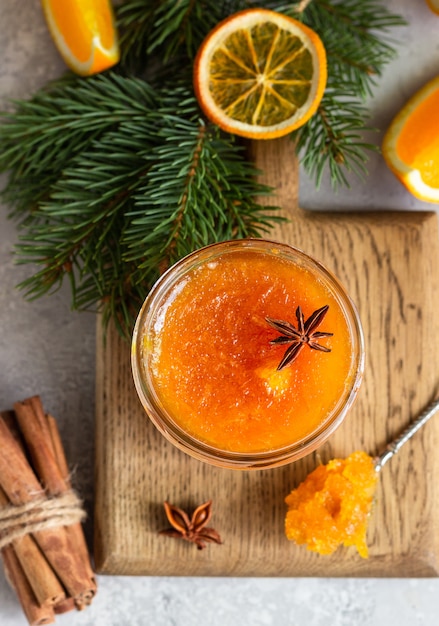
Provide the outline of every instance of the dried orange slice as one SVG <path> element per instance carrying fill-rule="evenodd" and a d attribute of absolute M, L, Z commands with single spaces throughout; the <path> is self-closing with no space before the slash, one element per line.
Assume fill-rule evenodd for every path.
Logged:
<path fill-rule="evenodd" d="M 257 8 L 238 12 L 220 23 L 210 32 L 199 49 L 194 66 L 194 88 L 200 105 L 207 117 L 224 130 L 241 136 L 258 139 L 269 139 L 287 134 L 304 124 L 316 111 L 323 95 L 327 79 L 326 56 L 324 46 L 316 33 L 295 19 L 270 10 Z"/>
<path fill-rule="evenodd" d="M 382 146 L 382 152 L 388 166 L 414 196 L 426 202 L 439 203 L 439 77 L 436 77 L 417 92 L 404 106 L 391 123 L 385 135 Z"/>
<path fill-rule="evenodd" d="M 426 0 L 427 4 L 430 8 L 431 10 L 437 14 L 439 14 L 439 0 Z"/>
<path fill-rule="evenodd" d="M 117 63 L 119 59 L 119 48 L 112 7 L 109 0 L 41 0 L 49 30 L 56 45 L 67 66 L 79 75 L 90 75 L 106 69 Z"/>

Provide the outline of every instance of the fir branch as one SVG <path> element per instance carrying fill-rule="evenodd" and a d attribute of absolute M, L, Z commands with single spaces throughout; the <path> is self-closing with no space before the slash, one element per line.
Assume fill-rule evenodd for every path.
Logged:
<path fill-rule="evenodd" d="M 122 53 L 121 65 L 124 70 L 144 72 L 151 62 L 156 70 L 155 58 L 159 58 L 161 65 L 177 58 L 183 63 L 193 60 L 200 45 L 207 34 L 217 23 L 238 9 L 229 5 L 238 4 L 218 0 L 214 2 L 207 0 L 153 0 L 133 0 L 125 3 L 117 9 L 117 23 L 120 33 L 120 41 Z"/>
<path fill-rule="evenodd" d="M 157 52 L 162 52 L 164 62 L 185 52 L 188 59 L 193 59 L 198 49 L 206 35 L 225 15 L 223 11 L 223 2 L 219 1 L 213 4 L 202 0 L 181 0 L 177 2 L 173 0 L 161 0 L 154 17 L 154 23 L 147 49 L 148 55 Z"/>
<path fill-rule="evenodd" d="M 328 169 L 331 183 L 335 189 L 340 185 L 349 186 L 348 174 L 352 173 L 363 179 L 367 172 L 368 153 L 379 149 L 376 145 L 364 140 L 364 132 L 374 130 L 367 125 L 368 113 L 365 101 L 372 93 L 377 80 L 381 75 L 385 65 L 395 57 L 396 52 L 389 34 L 394 28 L 406 25 L 405 19 L 393 14 L 379 0 L 330 0 L 309 0 L 311 1 L 278 6 L 277 9 L 302 21 L 319 33 L 327 52 L 328 78 L 327 86 L 317 113 L 308 122 L 293 134 L 302 165 L 314 179 L 318 188 L 324 173 Z"/>
<path fill-rule="evenodd" d="M 58 289 L 66 276 L 71 282 L 73 308 L 84 309 L 101 306 L 105 312 L 110 310 L 122 312 L 130 309 L 131 319 L 123 315 L 119 322 L 126 333 L 135 312 L 129 303 L 136 300 L 131 291 L 125 289 L 134 267 L 122 262 L 120 238 L 125 226 L 123 217 L 131 200 L 131 194 L 149 166 L 144 159 L 157 139 L 155 121 L 148 115 L 156 108 L 158 100 L 155 93 L 146 82 L 107 74 L 82 82 L 72 93 L 69 83 L 55 86 L 55 91 L 38 93 L 39 101 L 60 104 L 60 109 L 41 106 L 34 110 L 32 125 L 42 144 L 51 142 L 55 130 L 70 138 L 70 128 L 82 128 L 84 114 L 92 117 L 94 132 L 84 132 L 83 142 L 86 146 L 76 153 L 61 153 L 51 169 L 52 180 L 44 179 L 44 186 L 38 190 L 36 178 L 35 183 L 37 202 L 28 197 L 28 176 L 11 178 L 5 193 L 21 197 L 33 207 L 22 216 L 20 241 L 17 247 L 17 259 L 19 263 L 32 263 L 42 268 L 20 285 L 30 299 Z M 26 139 L 24 135 L 16 148 L 23 153 L 22 162 L 26 161 Z M 21 114 L 26 108 L 20 107 L 11 125 L 20 126 Z M 147 290 L 139 288 L 137 302 L 143 298 Z M 14 134 L 8 126 L 8 137 Z M 90 124 L 84 124 L 84 129 L 90 129 Z"/>
<path fill-rule="evenodd" d="M 279 218 L 272 214 L 274 207 L 260 206 L 253 198 L 268 194 L 270 189 L 255 182 L 256 171 L 246 158 L 243 149 L 230 137 L 223 136 L 216 127 L 208 126 L 200 119 L 186 120 L 173 116 L 172 131 L 169 126 L 163 127 L 159 132 L 163 141 L 149 154 L 153 164 L 144 181 L 144 185 L 135 197 L 135 209 L 130 215 L 132 220 L 125 237 L 130 249 L 127 259 L 138 261 L 140 269 L 156 267 L 158 258 L 163 269 L 196 248 L 218 241 L 234 238 L 256 236 L 268 231 L 271 225 Z"/>
<path fill-rule="evenodd" d="M 129 73 L 137 71 L 145 71 L 144 63 L 150 34 L 154 23 L 154 16 L 160 4 L 160 0 L 132 0 L 122 4 L 116 8 L 116 21 L 119 34 L 119 41 L 121 54 L 120 69 Z"/>
<path fill-rule="evenodd" d="M 39 269 L 20 285 L 28 298 L 37 298 L 58 289 L 66 277 L 71 283 L 73 309 L 101 309 L 105 320 L 114 319 L 121 331 L 128 336 L 140 304 L 161 270 L 197 247 L 233 237 L 258 236 L 278 219 L 272 207 L 261 207 L 254 198 L 268 193 L 270 189 L 255 182 L 256 172 L 232 136 L 223 137 L 217 127 L 204 124 L 192 90 L 177 85 L 158 94 L 144 81 L 110 73 L 79 83 L 77 90 L 68 80 L 36 96 L 37 104 L 24 103 L 7 126 L 6 141 L 10 141 L 27 174 L 10 178 L 6 193 L 23 200 L 17 257 L 18 263 L 34 263 Z M 51 168 L 47 161 L 42 167 L 27 158 L 26 141 L 33 145 L 34 138 L 21 133 L 23 114 L 28 124 L 28 112 L 32 110 L 32 128 L 41 145 L 53 150 L 52 142 L 59 132 L 67 145 Z M 65 137 L 72 138 L 72 131 L 81 133 L 80 150 L 68 147 Z M 28 196 L 27 183 L 35 172 L 35 201 Z M 38 175 L 47 171 L 42 189 L 37 186 Z M 88 124 L 83 121 L 83 114 L 90 119 Z"/>
<path fill-rule="evenodd" d="M 26 218 L 38 203 L 48 197 L 51 187 L 76 155 L 82 153 L 94 141 L 99 141 L 105 132 L 113 128 L 125 128 L 124 123 L 129 122 L 130 126 L 143 122 L 145 114 L 155 105 L 154 92 L 146 82 L 132 78 L 125 78 L 114 75 L 109 79 L 103 75 L 83 79 L 70 77 L 50 84 L 47 89 L 40 90 L 28 101 L 15 101 L 15 112 L 2 114 L 3 122 L 0 126 L 0 171 L 10 171 L 11 175 L 3 194 L 6 202 L 14 208 L 13 217 Z"/>
<path fill-rule="evenodd" d="M 366 107 L 354 99 L 345 97 L 344 92 L 328 87 L 317 112 L 307 125 L 295 132 L 297 150 L 301 155 L 301 163 L 319 186 L 324 173 L 328 167 L 332 184 L 349 186 L 348 173 L 353 172 L 356 176 L 364 178 L 367 172 L 366 165 L 369 151 L 377 150 L 377 145 L 365 142 L 363 138 L 365 130 L 374 130 L 365 128 L 364 121 L 367 115 Z M 338 114 L 342 105 L 344 113 L 343 118 Z"/>
<path fill-rule="evenodd" d="M 128 0 L 116 9 L 123 60 L 114 71 L 90 78 L 81 78 L 68 73 L 27 100 L 15 102 L 13 111 L 0 115 L 0 172 L 10 173 L 3 195 L 10 208 L 10 215 L 19 222 L 18 262 L 36 264 L 36 272 L 21 284 L 29 299 L 55 291 L 66 278 L 71 284 L 73 309 L 101 309 L 105 323 L 113 319 L 121 332 L 128 336 L 137 311 L 159 272 L 193 249 L 219 240 L 265 234 L 278 218 L 275 207 L 262 206 L 254 199 L 271 191 L 256 183 L 256 172 L 235 137 L 222 133 L 202 116 L 192 90 L 191 66 L 200 43 L 217 22 L 240 9 L 257 6 L 280 10 L 302 20 L 321 35 L 328 54 L 328 85 L 317 113 L 294 135 L 303 163 L 318 182 L 328 167 L 333 184 L 348 184 L 348 172 L 364 175 L 367 152 L 375 147 L 362 140 L 368 115 L 364 102 L 394 51 L 388 32 L 404 23 L 376 0 L 313 0 L 284 5 L 278 2 L 243 0 Z"/>
<path fill-rule="evenodd" d="M 382 2 L 375 0 L 360 2 L 353 0 L 312 0 L 300 17 L 304 22 L 319 33 L 327 51 L 330 75 L 333 80 L 337 77 L 342 81 L 347 94 L 349 89 L 363 99 L 372 94 L 372 88 L 376 83 L 377 77 L 381 76 L 383 68 L 397 55 L 390 34 L 394 28 L 406 25 L 405 20 L 389 11 Z"/>
<path fill-rule="evenodd" d="M 270 1 L 256 3 L 249 0 L 214 2 L 207 0 L 186 0 L 176 3 L 171 0 L 151 2 L 147 0 L 133 0 L 125 3 L 120 10 L 120 24 L 124 43 L 139 46 L 139 29 L 143 38 L 141 47 L 144 58 L 143 67 L 148 67 L 154 55 L 158 54 L 161 60 L 179 60 L 183 65 L 192 62 L 199 44 L 209 31 L 215 22 L 236 11 L 253 6 L 264 6 L 284 13 L 302 21 L 318 32 L 326 48 L 328 60 L 328 82 L 326 102 L 323 102 L 319 114 L 293 135 L 301 148 L 300 155 L 302 162 L 319 185 L 324 170 L 328 169 L 332 186 L 349 185 L 348 173 L 363 177 L 369 152 L 377 148 L 362 139 L 364 132 L 370 129 L 367 124 L 368 113 L 363 101 L 371 94 L 386 64 L 396 56 L 395 47 L 390 35 L 393 29 L 407 24 L 401 17 L 391 13 L 380 0 L 309 0 L 286 4 Z M 355 132 L 347 134 L 342 131 L 346 95 L 349 99 L 348 120 Z M 324 150 L 317 149 L 320 136 L 325 136 Z M 336 100 L 340 105 L 339 111 L 332 105 Z M 180 70 L 173 68 L 175 75 Z"/>
<path fill-rule="evenodd" d="M 164 96 L 163 104 L 155 113 L 158 142 L 156 146 L 149 154 L 151 165 L 141 186 L 134 196 L 135 203 L 124 240 L 129 250 L 125 259 L 137 261 L 139 270 L 144 270 L 146 279 L 159 265 L 162 270 L 195 249 L 214 242 L 232 238 L 256 236 L 268 231 L 271 225 L 280 218 L 273 212 L 277 207 L 260 206 L 254 198 L 269 194 L 269 188 L 256 182 L 256 171 L 246 158 L 245 152 L 232 136 L 224 136 L 216 126 L 206 124 L 202 119 L 194 96 L 184 88 L 175 88 Z M 175 114 L 176 102 L 180 102 L 179 115 Z"/>

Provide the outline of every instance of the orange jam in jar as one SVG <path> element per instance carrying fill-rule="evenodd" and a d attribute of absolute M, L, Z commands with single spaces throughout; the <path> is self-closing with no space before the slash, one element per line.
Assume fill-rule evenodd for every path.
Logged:
<path fill-rule="evenodd" d="M 335 277 L 313 259 L 290 246 L 265 240 L 250 239 L 214 244 L 191 254 L 168 270 L 154 286 L 139 315 L 133 337 L 132 363 L 136 388 L 147 413 L 162 433 L 173 443 L 196 458 L 221 466 L 244 469 L 272 467 L 300 458 L 321 444 L 340 423 L 357 392 L 363 371 L 364 352 L 361 326 L 354 306 Z M 287 350 L 296 357 L 278 369 Z M 313 324 L 312 314 L 323 307 L 328 309 Z"/>

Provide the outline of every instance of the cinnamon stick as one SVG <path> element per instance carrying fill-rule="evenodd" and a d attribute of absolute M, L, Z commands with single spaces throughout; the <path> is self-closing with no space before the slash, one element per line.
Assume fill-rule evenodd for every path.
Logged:
<path fill-rule="evenodd" d="M 16 418 L 15 412 L 11 410 L 3 411 L 0 414 L 9 430 L 23 451 L 24 451 L 24 442 L 20 432 Z"/>
<path fill-rule="evenodd" d="M 0 485 L 6 493 L 10 501 L 14 504 L 21 504 L 37 497 L 44 497 L 44 492 L 17 442 L 6 425 L 4 419 L 0 416 Z M 7 489 L 3 483 L 8 483 Z"/>
<path fill-rule="evenodd" d="M 42 606 L 48 606 L 58 604 L 65 599 L 65 592 L 58 579 L 36 543 L 30 535 L 26 535 L 18 539 L 13 540 L 10 546 L 13 550 L 18 560 L 36 599 L 37 603 Z M 3 490 L 0 487 L 0 508 L 10 504 Z"/>
<path fill-rule="evenodd" d="M 70 473 L 61 438 L 56 419 L 49 413 L 47 412 L 45 421 L 47 425 L 54 454 L 58 467 L 63 478 L 68 486 L 71 488 Z"/>
<path fill-rule="evenodd" d="M 60 527 L 55 529 L 49 528 L 34 533 L 34 538 L 50 564 L 68 592 L 71 596 L 80 600 L 84 597 L 88 598 L 90 593 L 90 581 L 85 567 L 80 557 L 75 551 L 66 531 L 66 527 Z M 42 496 L 43 492 L 40 484 L 19 446 L 6 426 L 2 418 L 0 418 L 0 484 L 12 504 L 22 505 Z"/>
<path fill-rule="evenodd" d="M 62 614 L 68 612 L 69 612 L 75 609 L 75 602 L 73 598 L 71 597 L 66 597 L 66 598 L 57 604 L 53 606 L 55 614 Z"/>
<path fill-rule="evenodd" d="M 49 441 L 50 439 L 50 435 L 49 431 L 45 417 L 45 414 L 41 400 L 39 396 L 35 395 L 22 401 L 23 405 L 30 405 L 34 412 L 36 418 L 45 438 Z"/>
<path fill-rule="evenodd" d="M 37 474 L 46 490 L 50 495 L 55 496 L 66 491 L 66 485 L 61 475 L 52 450 L 50 439 L 50 434 L 43 414 L 40 420 L 32 405 L 35 401 L 35 397 L 21 402 L 14 403 L 14 409 L 19 426 Z"/>
<path fill-rule="evenodd" d="M 45 419 L 50 435 L 52 450 L 62 477 L 65 483 L 66 490 L 71 488 L 70 477 L 67 460 L 65 454 L 56 420 L 51 414 L 46 414 Z M 84 597 L 85 604 L 89 603 L 96 592 L 97 585 L 95 575 L 91 567 L 89 555 L 82 527 L 79 523 L 68 526 L 72 542 L 86 567 L 91 582 L 89 598 Z"/>
<path fill-rule="evenodd" d="M 2 551 L 3 564 L 6 576 L 16 593 L 30 626 L 42 626 L 53 623 L 55 619 L 54 609 L 48 605 L 41 606 L 37 601 L 29 582 L 13 549 L 11 546 L 6 546 Z"/>
<path fill-rule="evenodd" d="M 71 489 L 68 467 L 55 418 L 46 415 L 39 396 L 34 396 L 14 404 L 14 408 L 19 426 L 32 459 L 33 464 L 38 468 L 39 475 L 44 482 L 48 495 L 55 496 L 65 493 Z M 65 527 L 69 542 L 84 570 L 84 587 L 79 594 L 75 594 L 75 600 L 78 610 L 91 603 L 97 588 L 94 573 L 90 565 L 90 560 L 81 524 L 78 523 Z"/>

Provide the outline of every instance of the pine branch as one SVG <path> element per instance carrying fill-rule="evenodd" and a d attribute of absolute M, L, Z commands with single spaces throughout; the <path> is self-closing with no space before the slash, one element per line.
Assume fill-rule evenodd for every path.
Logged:
<path fill-rule="evenodd" d="M 111 80 L 102 75 L 86 79 L 69 76 L 51 84 L 28 101 L 16 101 L 14 112 L 3 114 L 3 122 L 0 126 L 0 171 L 10 171 L 11 175 L 3 194 L 7 203 L 14 207 L 13 217 L 24 218 L 41 201 L 48 197 L 51 187 L 76 155 L 80 154 L 94 141 L 99 141 L 104 133 L 114 128 L 125 128 L 125 122 L 142 124 L 146 112 L 155 106 L 154 93 L 146 82 L 112 75 Z M 131 141 L 130 128 L 127 128 L 127 142 Z"/>
<path fill-rule="evenodd" d="M 302 16 L 304 23 L 317 30 L 326 48 L 329 62 L 329 72 L 333 81 L 337 76 L 346 90 L 351 89 L 360 97 L 364 98 L 372 94 L 372 88 L 376 83 L 377 77 L 381 76 L 383 68 L 396 56 L 395 43 L 389 36 L 394 28 L 406 25 L 405 20 L 389 11 L 382 2 L 375 0 L 360 2 L 356 0 L 315 0 L 310 2 Z"/>
<path fill-rule="evenodd" d="M 163 0 L 159 5 L 155 13 L 153 28 L 149 41 L 147 50 L 148 54 L 162 51 L 164 62 L 184 52 L 189 59 L 193 59 L 206 34 L 226 15 L 222 12 L 223 3 L 219 1 L 213 4 L 205 1 L 195 0 L 181 0 L 177 3 L 173 0 Z"/>
<path fill-rule="evenodd" d="M 353 173 L 360 178 L 364 178 L 367 173 L 366 165 L 368 158 L 368 152 L 378 149 L 377 145 L 365 142 L 363 138 L 365 130 L 375 130 L 366 127 L 364 121 L 367 116 L 367 111 L 365 106 L 353 98 L 347 98 L 344 91 L 338 90 L 334 87 L 328 87 L 316 114 L 307 125 L 299 129 L 295 134 L 297 150 L 301 156 L 301 163 L 308 172 L 314 179 L 318 187 L 327 168 L 329 169 L 330 178 L 333 186 L 342 185 L 349 186 L 348 173 Z M 339 114 L 341 106 L 344 113 L 343 118 Z"/>
<path fill-rule="evenodd" d="M 237 10 L 236 5 L 245 5 L 245 2 L 236 2 L 200 0 L 153 0 L 133 0 L 125 3 L 117 9 L 117 24 L 121 34 L 120 39 L 122 54 L 121 68 L 130 71 L 145 71 L 151 60 L 155 68 L 154 58 L 160 58 L 160 64 L 165 64 L 169 61 L 178 58 L 182 63 L 193 60 L 200 45 L 207 34 L 218 22 Z"/>
<path fill-rule="evenodd" d="M 22 199 L 29 204 L 23 206 L 20 242 L 17 247 L 18 263 L 32 263 L 42 268 L 20 285 L 28 297 L 35 298 L 57 289 L 67 276 L 71 283 L 73 308 L 83 309 L 99 306 L 121 311 L 127 310 L 133 294 L 124 288 L 133 268 L 121 261 L 120 237 L 125 226 L 123 215 L 131 201 L 132 190 L 141 183 L 142 176 L 148 167 L 145 158 L 156 139 L 154 121 L 147 116 L 156 108 L 158 100 L 153 90 L 143 81 L 107 75 L 81 82 L 77 89 L 65 84 L 56 85 L 54 91 L 37 94 L 39 107 L 33 109 L 32 128 L 42 145 L 51 143 L 56 133 L 71 139 L 71 130 L 84 130 L 79 151 L 61 150 L 43 185 L 38 189 L 38 170 L 31 192 L 35 192 L 37 201 L 33 202 L 28 190 L 29 174 L 10 179 L 6 192 Z M 22 121 L 21 115 L 27 115 L 27 107 L 20 107 L 8 129 L 8 138 L 16 136 Z M 26 167 L 27 137 L 22 135 L 15 147 Z M 126 332 L 135 312 L 130 310 L 131 317 L 119 321 Z M 84 116 L 92 119 L 92 124 L 84 122 Z M 138 297 L 143 299 L 147 288 Z"/>
<path fill-rule="evenodd" d="M 34 140 L 21 134 L 22 117 L 32 110 L 32 127 L 41 144 L 50 146 L 57 132 L 68 138 L 81 130 L 80 150 L 68 148 L 62 151 L 51 170 L 46 162 L 40 172 L 50 171 L 45 180 L 46 187 L 39 189 L 35 178 L 34 184 L 37 200 L 26 213 L 20 203 L 21 235 L 17 250 L 18 263 L 34 263 L 40 270 L 19 285 L 31 299 L 57 290 L 67 276 L 71 284 L 73 309 L 102 309 L 105 321 L 114 317 L 122 333 L 128 335 L 138 308 L 161 270 L 197 247 L 229 238 L 256 236 L 267 231 L 277 218 L 273 207 L 262 207 L 253 198 L 269 193 L 268 188 L 255 182 L 256 172 L 232 136 L 223 137 L 217 127 L 205 124 L 192 91 L 177 85 L 158 94 L 146 82 L 109 73 L 88 80 L 77 90 L 68 82 L 37 96 L 38 107 L 20 106 L 6 134 L 25 168 L 37 167 L 32 160 L 26 161 L 26 143 Z M 10 179 L 6 193 L 30 201 L 26 188 L 31 174 Z M 93 125 L 84 123 L 83 115 L 92 119 Z M 12 142 L 19 135 L 20 146 Z"/>
<path fill-rule="evenodd" d="M 235 237 L 254 236 L 267 231 L 278 217 L 269 214 L 272 208 L 257 205 L 253 197 L 265 195 L 269 192 L 268 188 L 255 182 L 256 170 L 247 160 L 244 152 L 232 136 L 224 136 L 214 125 L 208 125 L 200 118 L 198 106 L 192 94 L 186 88 L 174 89 L 165 96 L 162 107 L 157 110 L 156 121 L 158 144 L 149 154 L 151 165 L 142 187 L 135 197 L 135 207 L 126 237 L 130 250 L 129 259 L 138 261 L 141 267 L 150 266 L 148 255 L 162 259 L 162 264 L 169 265 L 194 249 L 213 242 Z M 185 117 L 175 114 L 177 101 L 186 113 Z"/>
<path fill-rule="evenodd" d="M 319 186 L 324 171 L 328 168 L 332 186 L 349 185 L 348 174 L 352 173 L 362 178 L 366 172 L 368 152 L 376 150 L 376 146 L 363 140 L 364 131 L 372 130 L 367 125 L 368 112 L 363 103 L 371 94 L 386 64 L 395 57 L 395 47 L 390 35 L 394 28 L 405 25 L 405 20 L 391 13 L 379 0 L 313 0 L 284 4 L 277 2 L 256 3 L 243 0 L 232 2 L 211 2 L 207 0 L 184 0 L 178 3 L 168 0 L 152 3 L 147 0 L 134 0 L 124 4 L 120 10 L 120 23 L 125 43 L 139 46 L 139 33 L 135 25 L 142 25 L 142 53 L 138 47 L 137 52 L 144 55 L 143 67 L 149 66 L 155 52 L 161 59 L 191 63 L 200 44 L 215 22 L 234 12 L 254 5 L 267 7 L 284 13 L 302 21 L 318 32 L 327 50 L 328 62 L 328 84 L 326 98 L 318 115 L 294 135 L 300 147 L 301 160 Z M 344 124 L 344 108 L 347 93 L 349 97 L 347 116 L 353 132 L 347 134 L 340 131 Z M 324 150 L 321 150 L 321 136 L 325 137 Z M 339 106 L 339 112 L 333 105 L 336 101 Z"/>
<path fill-rule="evenodd" d="M 139 71 L 145 71 L 144 63 L 148 46 L 149 37 L 154 23 L 154 16 L 160 4 L 160 0 L 132 0 L 121 5 L 116 8 L 116 17 L 121 54 L 120 69 L 128 73 Z"/>
<path fill-rule="evenodd" d="M 308 2 L 281 6 L 277 9 L 302 21 L 319 33 L 327 52 L 328 72 L 327 86 L 317 113 L 309 122 L 294 133 L 298 152 L 304 167 L 314 179 L 318 187 L 327 168 L 333 188 L 340 185 L 349 186 L 348 174 L 352 173 L 361 179 L 367 174 L 368 152 L 378 150 L 377 146 L 363 140 L 365 132 L 375 130 L 367 125 L 368 112 L 364 103 L 366 98 L 371 95 L 377 80 L 386 64 L 395 57 L 396 52 L 389 34 L 393 28 L 407 25 L 401 17 L 393 14 L 378 0 L 359 1 L 355 0 L 312 0 Z"/>
<path fill-rule="evenodd" d="M 37 271 L 20 285 L 29 299 L 54 291 L 67 279 L 71 285 L 73 309 L 101 309 L 105 323 L 113 318 L 121 333 L 128 335 L 135 316 L 157 274 L 193 249 L 220 240 L 265 234 L 279 218 L 274 207 L 261 206 L 255 199 L 271 191 L 256 182 L 256 172 L 235 137 L 222 133 L 202 116 L 192 90 L 192 63 L 200 43 L 217 22 L 240 9 L 257 6 L 280 10 L 304 21 L 321 35 L 328 53 L 328 86 L 318 111 L 294 136 L 304 165 L 318 182 L 328 167 L 333 184 L 348 184 L 348 172 L 364 175 L 367 152 L 375 148 L 363 140 L 367 117 L 364 102 L 394 51 L 388 32 L 404 23 L 376 0 L 318 0 L 282 5 L 278 2 L 243 0 L 128 0 L 116 9 L 123 60 L 114 71 L 83 79 L 68 73 L 25 101 L 16 101 L 12 112 L 0 114 L 0 171 L 10 175 L 2 194 L 19 226 L 18 262 L 35 264 Z"/>

